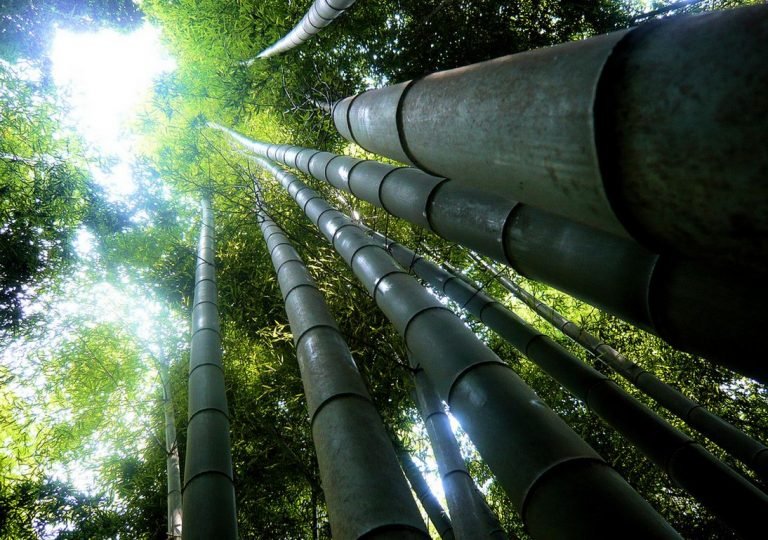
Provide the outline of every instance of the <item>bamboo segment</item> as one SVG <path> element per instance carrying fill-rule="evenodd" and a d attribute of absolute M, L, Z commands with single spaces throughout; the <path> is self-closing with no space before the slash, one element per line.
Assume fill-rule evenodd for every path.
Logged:
<path fill-rule="evenodd" d="M 726 269 L 672 256 L 651 253 L 633 241 L 582 225 L 548 212 L 467 187 L 456 181 L 432 176 L 411 168 L 401 168 L 291 145 L 275 145 L 253 140 L 222 126 L 211 124 L 253 152 L 296 168 L 406 220 L 513 267 L 524 276 L 553 286 L 657 335 L 675 347 L 704 357 L 762 382 L 768 382 L 768 364 L 752 351 L 753 344 L 763 339 L 762 306 L 768 304 L 768 290 L 756 276 L 736 269 Z"/>
<path fill-rule="evenodd" d="M 333 118 L 340 135 L 370 151 L 454 180 L 559 214 L 578 222 L 636 240 L 653 251 L 731 264 L 764 272 L 768 269 L 768 193 L 763 182 L 768 171 L 768 92 L 768 61 L 768 6 L 762 5 L 650 22 L 629 30 L 499 58 L 348 97 L 335 104 Z"/>
<path fill-rule="evenodd" d="M 307 402 L 322 484 L 326 499 L 333 537 L 341 539 L 376 538 L 428 538 L 425 527 L 399 466 L 390 440 L 362 380 L 349 350 L 320 292 L 301 259 L 283 232 L 263 211 L 258 210 L 260 224 L 278 279 L 295 344 Z"/>
<path fill-rule="evenodd" d="M 260 58 L 265 58 L 285 52 L 304 43 L 329 25 L 347 9 L 353 5 L 356 0 L 315 0 L 299 23 L 287 34 L 278 41 L 258 54 L 256 58 L 245 61 L 245 65 L 250 65 Z"/>
<path fill-rule="evenodd" d="M 450 426 L 450 422 L 438 397 L 422 369 L 416 369 L 414 375 L 417 403 L 421 415 L 424 420 L 441 477 L 449 510 L 452 516 L 456 537 L 460 540 L 483 539 L 508 540 L 508 537 L 476 486 L 467 469 Z M 418 361 L 412 358 L 410 363 L 418 366 Z"/>
<path fill-rule="evenodd" d="M 532 295 L 501 274 L 499 270 L 471 252 L 472 259 L 494 275 L 507 290 L 568 337 L 592 354 L 596 359 L 609 366 L 635 386 L 664 407 L 756 472 L 760 479 L 768 484 L 768 447 L 743 432 L 672 387 L 664 383 L 653 374 L 627 358 L 594 335 L 564 317 L 552 307 L 538 300 Z M 449 268 L 450 272 L 463 278 L 461 273 Z"/>
<path fill-rule="evenodd" d="M 421 257 L 406 247 L 376 235 L 377 241 L 388 249 L 396 260 L 479 319 L 546 372 L 586 405 L 606 423 L 623 435 L 670 477 L 737 532 L 744 538 L 762 538 L 765 532 L 764 517 L 768 509 L 768 496 L 737 473 L 718 460 L 692 439 L 669 424 L 644 405 L 619 388 L 613 381 L 584 363 L 546 336 L 540 333 L 494 299 L 462 280 Z"/>
<path fill-rule="evenodd" d="M 237 539 L 237 529 L 231 453 L 229 435 L 229 420 L 223 373 L 215 273 L 215 243 L 214 220 L 210 199 L 202 198 L 202 221 L 195 276 L 195 290 L 192 313 L 192 332 L 188 388 L 189 398 L 186 455 L 183 498 L 184 527 L 182 532 L 184 540 Z"/>
<path fill-rule="evenodd" d="M 513 502 L 532 536 L 540 538 L 678 538 L 677 533 L 591 448 L 553 412 L 489 349 L 454 315 L 400 268 L 385 251 L 371 240 L 347 217 L 332 208 L 316 193 L 295 177 L 263 159 L 258 161 L 274 175 L 349 266 L 405 340 L 409 349 L 419 361 L 440 398 L 446 401 Z"/>

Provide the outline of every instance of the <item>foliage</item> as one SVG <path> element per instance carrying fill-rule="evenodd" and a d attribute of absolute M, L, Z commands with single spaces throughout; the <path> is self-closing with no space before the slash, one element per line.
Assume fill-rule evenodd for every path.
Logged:
<path fill-rule="evenodd" d="M 0 529 L 0 538 L 34 537 L 31 530 L 57 531 L 57 538 L 114 538 L 117 533 L 130 538 L 164 537 L 164 469 L 152 484 L 141 471 L 154 468 L 144 456 L 164 455 L 162 412 L 157 371 L 161 366 L 158 344 L 166 355 L 179 345 L 172 326 L 173 314 L 163 313 L 164 322 L 154 324 L 154 339 L 139 339 L 140 334 L 146 336 L 147 324 L 137 317 L 136 306 L 122 306 L 113 287 L 103 283 L 98 286 L 85 280 L 61 286 L 70 296 L 80 300 L 80 305 L 51 296 L 52 304 L 40 306 L 48 319 L 45 324 L 35 325 L 3 351 L 0 428 L 4 443 L 0 456 L 4 472 L 0 485 L 0 498 L 8 501 L 4 525 Z M 158 507 L 160 531 L 155 537 L 149 524 L 157 522 Z M 127 495 L 137 485 L 143 489 L 133 499 Z M 76 478 L 82 492 L 67 484 Z M 94 484 L 87 481 L 88 477 L 102 478 Z M 53 484 L 62 484 L 52 491 L 47 487 Z M 21 508 L 14 507 L 27 500 Z"/>
<path fill-rule="evenodd" d="M 54 137 L 58 105 L 41 88 L 2 64 L 0 131 L 0 191 L 0 286 L 0 323 L 12 328 L 23 316 L 23 306 L 47 287 L 70 295 L 62 269 L 74 260 L 70 240 L 82 225 L 99 238 L 95 255 L 75 267 L 88 265 L 94 281 L 124 287 L 139 303 L 163 306 L 151 319 L 158 338 L 123 320 L 80 317 L 69 325 L 57 321 L 57 311 L 38 309 L 27 340 L 51 326 L 55 336 L 14 351 L 33 361 L 33 370 L 0 370 L 0 438 L 14 443 L 0 450 L 0 464 L 19 474 L 0 485 L 0 538 L 35 538 L 46 524 L 68 524 L 60 538 L 165 538 L 165 452 L 153 439 L 163 428 L 155 361 L 169 365 L 181 454 L 185 457 L 187 334 L 156 320 L 177 318 L 191 308 L 200 193 L 213 193 L 217 233 L 217 276 L 240 532 L 244 538 L 328 538 L 330 533 L 294 349 L 273 270 L 254 212 L 256 181 L 261 187 L 261 204 L 292 240 L 325 295 L 391 435 L 427 461 L 424 430 L 409 399 L 410 381 L 404 345 L 348 269 L 277 184 L 205 124 L 211 119 L 263 140 L 292 143 L 363 156 L 363 152 L 341 140 L 315 102 L 330 101 L 376 84 L 407 79 L 505 54 L 625 27 L 639 11 L 638 3 L 606 0 L 522 2 L 461 2 L 454 0 L 360 2 L 310 42 L 286 54 L 247 67 L 241 64 L 284 34 L 301 17 L 309 2 L 188 0 L 144 0 L 147 18 L 162 27 L 167 43 L 180 63 L 177 71 L 158 80 L 152 102 L 135 124 L 145 137 L 134 171 L 138 182 L 137 197 L 122 206 L 105 203 L 74 156 L 83 154 L 75 140 Z M 757 438 L 768 435 L 766 389 L 694 357 L 674 351 L 659 340 L 542 285 L 522 280 L 525 286 L 632 358 Z M 731 533 L 543 373 L 479 324 L 464 316 L 466 323 L 523 377 L 551 407 L 607 459 L 688 538 L 728 538 Z M 457 265 L 532 323 L 578 354 L 584 355 L 509 296 L 467 259 L 462 249 L 317 182 L 307 181 L 333 204 L 409 246 Z M 104 494 L 81 494 L 51 478 L 47 469 L 53 462 L 83 458 L 99 443 L 119 446 L 98 464 Z M 461 438 L 469 467 L 505 527 L 526 538 L 518 516 L 469 442 Z M 616 382 L 646 400 L 618 377 Z M 28 482 L 19 471 L 32 471 Z M 28 427 L 48 424 L 36 432 Z"/>
<path fill-rule="evenodd" d="M 64 130 L 60 123 L 63 106 L 48 89 L 23 73 L 23 67 L 0 63 L 0 332 L 16 329 L 24 318 L 23 305 L 73 260 L 73 241 L 80 226 L 86 225 L 112 231 L 122 229 L 126 218 L 117 207 L 106 202 L 103 192 L 94 184 L 85 168 L 87 153 L 76 138 Z"/>
<path fill-rule="evenodd" d="M 132 527 L 123 518 L 117 510 L 109 506 L 105 497 L 97 495 L 87 495 L 77 492 L 65 483 L 49 480 L 35 482 L 27 480 L 14 485 L 10 491 L 0 490 L 0 538 L 19 540 L 35 540 L 42 537 L 51 537 L 54 533 L 57 540 L 81 540 L 97 538 L 114 538 L 119 534 L 130 533 Z"/>

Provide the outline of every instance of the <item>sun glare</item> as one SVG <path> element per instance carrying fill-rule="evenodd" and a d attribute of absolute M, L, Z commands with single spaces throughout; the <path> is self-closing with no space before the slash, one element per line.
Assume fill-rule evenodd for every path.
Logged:
<path fill-rule="evenodd" d="M 50 56 L 53 66 L 54 80 L 70 107 L 67 121 L 82 135 L 86 142 L 100 152 L 118 157 L 118 165 L 111 174 L 100 173 L 97 169 L 93 171 L 97 181 L 108 189 L 112 197 L 128 196 L 133 190 L 133 182 L 125 167 L 121 169 L 119 164 L 129 162 L 135 143 L 126 128 L 151 90 L 153 81 L 160 74 L 171 71 L 175 68 L 175 62 L 162 47 L 158 29 L 146 24 L 132 33 L 120 33 L 110 29 L 89 33 L 78 33 L 57 29 Z"/>
<path fill-rule="evenodd" d="M 95 237 L 86 227 L 81 227 L 77 232 L 73 245 L 78 256 L 83 259 L 93 256 Z"/>

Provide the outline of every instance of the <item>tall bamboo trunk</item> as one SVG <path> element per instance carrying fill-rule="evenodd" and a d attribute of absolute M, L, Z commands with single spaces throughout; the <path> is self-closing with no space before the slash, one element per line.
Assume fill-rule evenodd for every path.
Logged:
<path fill-rule="evenodd" d="M 756 472 L 761 481 L 768 483 L 768 447 L 711 412 L 703 406 L 662 381 L 652 373 L 646 370 L 576 323 L 566 318 L 552 307 L 539 300 L 519 286 L 501 274 L 500 270 L 473 253 L 469 253 L 472 259 L 494 275 L 506 289 L 540 316 L 590 353 L 598 360 L 609 366 L 636 387 L 681 419 Z M 449 271 L 465 279 L 462 274 L 446 265 Z"/>
<path fill-rule="evenodd" d="M 435 529 L 442 540 L 454 540 L 455 536 L 452 523 L 448 515 L 433 493 L 424 477 L 416 464 L 408 452 L 403 448 L 399 448 L 397 451 L 398 458 L 404 473 L 410 484 L 412 489 L 417 496 Z"/>
<path fill-rule="evenodd" d="M 437 395 L 423 370 L 416 369 L 414 377 L 417 405 L 426 427 L 441 477 L 449 510 L 457 540 L 487 539 L 508 540 L 508 537 L 476 486 L 468 471 L 450 426 L 450 422 Z M 416 367 L 419 363 L 417 359 L 412 358 L 410 363 Z"/>
<path fill-rule="evenodd" d="M 667 255 L 655 255 L 633 241 L 570 221 L 557 215 L 464 186 L 456 181 L 432 176 L 410 168 L 399 168 L 372 161 L 361 160 L 291 145 L 275 145 L 253 140 L 216 124 L 211 124 L 253 152 L 296 168 L 386 210 L 390 213 L 511 266 L 528 278 L 543 282 L 599 307 L 659 336 L 677 348 L 700 355 L 763 382 L 768 382 L 768 365 L 752 352 L 753 343 L 761 341 L 764 333 L 762 306 L 768 303 L 768 288 L 762 286 L 762 280 L 746 272 L 718 267 Z"/>
<path fill-rule="evenodd" d="M 175 417 L 169 375 L 167 370 L 161 376 L 163 387 L 163 402 L 165 426 L 165 439 L 167 482 L 167 533 L 169 539 L 182 539 L 182 501 L 179 452 L 175 423 Z"/>
<path fill-rule="evenodd" d="M 637 400 L 622 390 L 610 379 L 581 361 L 548 337 L 540 333 L 498 302 L 471 285 L 421 257 L 406 247 L 376 235 L 379 242 L 384 245 L 399 263 L 478 318 L 562 385 L 609 425 L 623 435 L 681 486 L 742 536 L 746 538 L 760 538 L 765 535 L 764 517 L 768 511 L 768 496 L 740 475 L 718 460 L 688 436 L 676 429 Z"/>
<path fill-rule="evenodd" d="M 768 152 L 763 142 L 768 139 L 768 61 L 768 6 L 762 5 L 653 22 L 620 32 L 492 60 L 371 91 L 337 102 L 333 117 L 340 134 L 369 151 L 541 208 L 611 233 L 635 239 L 653 251 L 678 253 L 697 259 L 722 261 L 765 272 L 768 267 L 768 191 L 763 184 L 768 168 Z"/>
<path fill-rule="evenodd" d="M 215 277 L 215 244 L 214 221 L 210 200 L 206 197 L 202 201 L 202 222 L 195 275 L 195 290 L 192 313 L 192 333 L 188 385 L 189 401 L 183 501 L 184 520 L 183 535 L 184 540 L 237 539 L 237 529 L 227 400 L 225 391 Z"/>
<path fill-rule="evenodd" d="M 285 52 L 304 43 L 329 25 L 347 9 L 354 4 L 356 0 L 315 0 L 301 20 L 289 33 L 272 45 L 259 53 L 256 57 L 243 62 L 246 66 L 252 65 L 257 59 L 265 58 Z"/>
<path fill-rule="evenodd" d="M 417 357 L 441 399 L 445 400 L 509 496 L 532 535 L 539 538 L 679 538 L 676 532 L 590 447 L 568 426 L 449 310 L 399 267 L 385 251 L 371 240 L 347 217 L 332 208 L 316 193 L 294 176 L 265 161 L 261 160 L 339 253 L 404 339 L 409 350 Z"/>
<path fill-rule="evenodd" d="M 404 539 L 428 539 L 424 524 L 401 471 L 391 442 L 361 378 L 350 352 L 320 292 L 301 259 L 283 232 L 263 211 L 258 210 L 261 229 L 277 275 L 293 337 L 308 406 L 314 444 L 334 538 L 343 539 L 373 538 Z"/>

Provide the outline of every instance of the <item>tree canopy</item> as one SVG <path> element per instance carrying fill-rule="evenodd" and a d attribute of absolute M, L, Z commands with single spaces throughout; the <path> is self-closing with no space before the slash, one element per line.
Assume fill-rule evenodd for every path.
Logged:
<path fill-rule="evenodd" d="M 517 52 L 627 28 L 638 14 L 672 3 L 625 0 L 476 1 L 448 0 L 358 2 L 310 41 L 284 54 L 244 64 L 293 28 L 311 3 L 274 0 L 145 0 L 138 5 L 128 1 L 39 3 L 15 0 L 0 8 L 0 397 L 0 538 L 166 538 L 165 459 L 162 376 L 171 382 L 181 460 L 186 456 L 187 372 L 200 195 L 211 194 L 216 215 L 218 302 L 230 425 L 239 533 L 242 538 L 330 538 L 330 529 L 295 352 L 274 270 L 256 218 L 255 207 L 259 203 L 293 242 L 326 299 L 392 439 L 434 475 L 435 467 L 424 425 L 411 398 L 413 386 L 406 347 L 366 291 L 290 198 L 263 169 L 207 123 L 213 121 L 264 141 L 301 145 L 379 161 L 339 136 L 321 105 L 366 89 Z M 109 25 L 129 32 L 145 21 L 157 26 L 178 67 L 160 77 L 131 127 L 142 139 L 131 167 L 136 188 L 129 200 L 115 200 L 93 177 L 93 166 L 109 170 L 108 162 L 62 124 L 66 105 L 45 75 L 33 75 L 35 63 L 44 64 L 54 25 L 85 31 Z M 513 276 L 518 283 L 659 377 L 758 440 L 768 440 L 768 388 L 702 359 L 673 349 L 658 338 L 540 283 Z M 531 362 L 464 313 L 461 318 L 686 538 L 733 538 L 734 533 Z M 470 259 L 464 249 L 309 178 L 308 183 L 341 210 L 436 261 L 448 261 L 530 323 L 597 368 L 681 430 L 688 427 L 551 328 Z M 459 440 L 469 470 L 505 529 L 528 538 L 512 505 L 460 427 Z M 689 13 L 755 3 L 735 0 L 693 2 L 671 13 Z M 765 489 L 753 473 L 705 439 L 707 448 Z M 94 477 L 88 489 L 80 489 L 70 481 L 85 470 Z M 91 251 L 78 252 L 75 241 L 83 233 L 94 239 Z"/>

